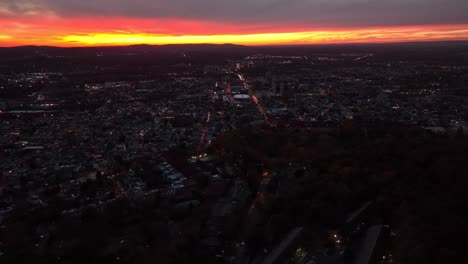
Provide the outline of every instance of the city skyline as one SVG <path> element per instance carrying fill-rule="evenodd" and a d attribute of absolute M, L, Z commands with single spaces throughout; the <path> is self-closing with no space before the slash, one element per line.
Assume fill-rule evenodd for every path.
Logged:
<path fill-rule="evenodd" d="M 149 44 L 198 44 L 205 43 L 220 44 L 227 43 L 249 45 L 323 44 L 346 43 L 367 43 L 468 40 L 468 18 L 465 14 L 468 9 L 468 4 L 457 0 L 443 1 L 436 0 L 426 1 L 393 1 L 389 3 L 357 0 L 309 1 L 302 0 L 288 1 L 213 1 L 209 0 L 197 1 L 147 1 L 149 0 L 111 2 L 107 0 L 89 1 L 63 1 L 31 0 L 9 1 L 0 2 L 0 46 L 44 45 L 68 47 L 79 46 L 87 46 Z"/>
<path fill-rule="evenodd" d="M 468 70 L 468 3 L 446 0 L 240 0 L 0 0 L 0 263 L 17 264 L 29 263 L 208 264 L 425 264 L 463 263 L 468 257 L 465 205 L 468 201 Z"/>

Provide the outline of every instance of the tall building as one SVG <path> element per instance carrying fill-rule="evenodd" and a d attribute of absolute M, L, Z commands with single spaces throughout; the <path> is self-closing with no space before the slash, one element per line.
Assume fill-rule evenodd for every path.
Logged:
<path fill-rule="evenodd" d="M 276 94 L 277 92 L 277 85 L 278 87 L 277 81 L 275 77 L 273 77 L 272 80 L 272 90 L 273 94 Z"/>
<path fill-rule="evenodd" d="M 285 96 L 285 83 L 283 82 L 280 83 L 279 95 L 281 96 Z"/>
<path fill-rule="evenodd" d="M 275 79 L 272 83 L 272 91 L 274 95 L 278 95 L 283 96 L 285 92 L 286 88 L 286 84 L 285 81 L 281 80 L 280 81 L 276 80 Z"/>

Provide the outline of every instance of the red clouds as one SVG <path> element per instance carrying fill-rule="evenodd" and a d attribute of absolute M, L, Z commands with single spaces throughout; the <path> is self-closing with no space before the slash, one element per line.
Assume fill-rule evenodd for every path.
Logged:
<path fill-rule="evenodd" d="M 229 43 L 253 45 L 274 44 L 309 44 L 332 43 L 379 42 L 428 41 L 453 40 L 468 40 L 468 25 L 435 25 L 413 26 L 382 27 L 346 28 L 317 27 L 308 25 L 279 23 L 279 25 L 258 23 L 250 24 L 226 24 L 209 21 L 178 19 L 169 18 L 165 19 L 149 19 L 110 17 L 82 18 L 61 18 L 50 16 L 43 18 L 36 16 L 18 18 L 0 18 L 0 46 L 37 45 L 70 46 L 145 44 L 211 43 Z"/>

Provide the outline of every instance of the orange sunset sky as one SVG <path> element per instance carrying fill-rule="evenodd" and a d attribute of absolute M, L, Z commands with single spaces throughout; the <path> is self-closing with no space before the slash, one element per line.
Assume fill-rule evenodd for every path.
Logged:
<path fill-rule="evenodd" d="M 71 0 L 1 0 L 6 2 L 0 4 L 0 46 L 45 45 L 69 47 L 76 46 L 97 46 L 110 45 L 212 43 L 216 44 L 227 43 L 250 45 L 317 44 L 340 43 L 364 43 L 464 40 L 468 40 L 468 19 L 456 7 L 441 9 L 436 5 L 442 1 L 432 0 L 420 1 L 420 6 L 416 5 L 405 6 L 404 1 L 399 5 L 382 7 L 376 2 L 370 8 L 361 0 L 328 0 L 333 4 L 323 7 L 310 5 L 310 1 L 302 0 L 292 1 L 293 8 L 279 1 L 258 0 L 249 2 L 245 0 L 238 1 L 240 6 L 245 1 L 245 7 L 236 9 L 231 0 L 229 6 L 220 6 L 209 0 L 187 0 L 184 5 L 183 0 L 165 1 L 135 0 L 133 10 L 129 0 L 98 0 L 91 2 Z M 345 12 L 341 7 L 348 7 L 350 12 Z M 433 9 L 421 8 L 427 4 Z M 450 0 L 445 2 L 449 5 L 456 0 Z M 217 6 L 212 11 L 204 10 Z M 261 10 L 271 12 L 265 14 Z M 329 15 L 323 13 L 330 10 Z M 417 11 L 425 11 L 420 15 Z M 461 9 L 468 5 L 462 4 Z M 323 6 L 324 0 L 319 0 Z"/>

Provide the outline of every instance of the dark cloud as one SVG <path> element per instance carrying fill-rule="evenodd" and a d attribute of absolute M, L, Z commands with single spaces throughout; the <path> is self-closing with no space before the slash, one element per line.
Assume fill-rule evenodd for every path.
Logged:
<path fill-rule="evenodd" d="M 439 24 L 455 24 L 468 23 L 468 0 L 463 0 L 0 0 L 0 16 L 15 16 L 41 14 L 45 12 L 63 17 L 76 16 L 115 16 L 145 18 L 179 18 L 203 20 L 237 24 L 259 23 L 286 24 L 297 24 L 311 26 L 387 26 L 410 25 Z"/>

